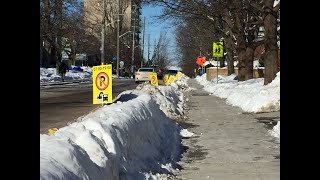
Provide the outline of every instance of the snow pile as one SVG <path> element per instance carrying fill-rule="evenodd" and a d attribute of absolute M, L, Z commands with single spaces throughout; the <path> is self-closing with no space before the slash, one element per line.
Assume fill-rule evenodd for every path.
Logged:
<path fill-rule="evenodd" d="M 184 130 L 181 130 L 180 135 L 183 137 L 191 137 L 195 134 L 191 132 L 190 132 L 186 129 L 182 129 Z"/>
<path fill-rule="evenodd" d="M 189 78 L 185 75 L 174 83 L 171 83 L 167 86 L 159 86 L 157 87 L 153 86 L 148 82 L 141 84 L 135 89 L 143 91 L 153 96 L 162 111 L 171 119 L 176 119 L 180 117 L 184 114 L 184 99 L 183 92 L 189 90 L 189 88 L 186 82 Z"/>
<path fill-rule="evenodd" d="M 277 126 L 274 126 L 272 130 L 270 132 L 271 135 L 280 139 L 280 121 L 278 121 L 276 125 Z"/>
<path fill-rule="evenodd" d="M 265 112 L 280 111 L 280 72 L 278 72 L 276 78 L 272 82 L 267 85 L 263 85 L 264 79 L 262 78 L 252 79 L 245 81 L 238 82 L 237 80 L 234 80 L 235 76 L 234 74 L 229 76 L 218 76 L 218 85 L 215 77 L 211 82 L 206 80 L 206 76 L 201 77 L 197 76 L 196 78 L 199 83 L 203 85 L 205 90 L 221 98 L 226 98 L 226 103 L 242 108 L 244 111 L 256 113 L 261 112 Z"/>
<path fill-rule="evenodd" d="M 70 70 L 65 75 L 65 80 L 76 80 L 91 79 L 92 77 L 92 69 L 93 68 L 89 67 L 84 66 L 80 68 L 84 71 L 79 71 L 71 69 L 75 66 L 71 66 Z M 48 82 L 52 82 L 61 81 L 61 76 L 56 74 L 56 68 L 40 68 L 40 83 Z"/>
<path fill-rule="evenodd" d="M 196 79 L 200 84 L 204 86 L 204 90 L 209 92 L 218 97 L 226 99 L 227 104 L 240 107 L 243 111 L 257 113 L 261 112 L 265 112 L 280 111 L 280 72 L 278 72 L 276 78 L 272 82 L 267 85 L 263 85 L 265 80 L 262 78 L 252 79 L 245 81 L 237 82 L 239 81 L 235 80 L 236 76 L 235 74 L 228 76 L 218 76 L 218 79 L 216 78 L 210 81 L 206 81 L 206 75 L 198 76 L 197 75 Z M 273 127 L 273 129 L 270 133 L 271 135 L 280 139 L 280 120 L 277 125 Z"/>

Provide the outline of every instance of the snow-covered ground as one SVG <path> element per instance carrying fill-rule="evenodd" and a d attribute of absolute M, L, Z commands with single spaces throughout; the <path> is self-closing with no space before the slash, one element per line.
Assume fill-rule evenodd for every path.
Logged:
<path fill-rule="evenodd" d="M 278 72 L 276 78 L 272 82 L 267 85 L 263 85 L 265 79 L 261 78 L 252 79 L 245 81 L 239 82 L 236 80 L 234 80 L 236 76 L 235 74 L 228 76 L 218 76 L 218 83 L 216 77 L 210 81 L 206 81 L 206 74 L 201 76 L 197 76 L 196 79 L 200 84 L 204 86 L 204 90 L 208 91 L 214 95 L 226 99 L 226 103 L 231 105 L 240 107 L 243 111 L 256 113 L 265 112 L 271 112 L 280 110 L 280 72 Z M 280 121 L 278 121 L 276 126 L 270 132 L 271 135 L 276 137 L 280 139 Z"/>
<path fill-rule="evenodd" d="M 84 66 L 80 68 L 84 70 L 83 71 L 79 71 L 71 69 L 75 66 L 71 66 L 70 70 L 66 73 L 65 78 L 66 81 L 75 80 L 91 79 L 92 77 L 92 68 L 90 67 Z M 61 76 L 57 75 L 56 73 L 56 69 L 54 68 L 40 68 L 40 83 L 53 82 L 61 82 Z"/>

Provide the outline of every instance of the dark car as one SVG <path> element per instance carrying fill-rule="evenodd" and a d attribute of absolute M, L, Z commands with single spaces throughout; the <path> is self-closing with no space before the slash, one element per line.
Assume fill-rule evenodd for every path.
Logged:
<path fill-rule="evenodd" d="M 72 70 L 77 71 L 83 72 L 83 69 L 79 66 L 74 66 L 72 69 Z"/>
<path fill-rule="evenodd" d="M 163 75 L 163 73 L 164 69 L 161 68 L 157 65 L 151 65 L 153 66 L 149 66 L 151 67 L 155 70 L 153 71 L 157 73 L 157 77 L 158 79 L 162 79 Z"/>
<path fill-rule="evenodd" d="M 178 70 L 165 70 L 167 71 L 163 72 L 163 74 L 174 75 L 176 75 L 178 72 Z"/>

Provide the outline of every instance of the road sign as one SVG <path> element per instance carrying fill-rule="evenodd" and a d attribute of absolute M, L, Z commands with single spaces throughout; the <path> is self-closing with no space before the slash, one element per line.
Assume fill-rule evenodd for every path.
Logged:
<path fill-rule="evenodd" d="M 97 104 L 112 103 L 112 65 L 110 64 L 106 64 L 108 65 L 93 66 L 92 70 L 93 74 L 92 76 L 93 78 L 93 104 Z"/>
<path fill-rule="evenodd" d="M 121 69 L 124 65 L 124 61 L 121 61 L 119 62 Z"/>
<path fill-rule="evenodd" d="M 155 73 L 150 73 L 150 79 L 151 85 L 156 86 L 157 88 L 158 84 L 157 73 L 153 72 Z"/>
<path fill-rule="evenodd" d="M 48 130 L 48 134 L 50 135 L 55 133 L 58 129 L 59 128 L 51 128 L 49 129 Z"/>
<path fill-rule="evenodd" d="M 170 75 L 169 78 L 169 83 L 171 83 L 175 81 L 176 77 L 175 75 Z"/>
<path fill-rule="evenodd" d="M 169 75 L 167 74 L 166 73 L 163 77 L 163 85 L 168 86 L 169 82 Z"/>
<path fill-rule="evenodd" d="M 201 66 L 206 62 L 205 58 L 201 56 L 198 56 L 197 61 L 196 59 L 196 64 L 200 65 Z"/>
<path fill-rule="evenodd" d="M 213 57 L 223 57 L 223 42 L 213 42 Z"/>

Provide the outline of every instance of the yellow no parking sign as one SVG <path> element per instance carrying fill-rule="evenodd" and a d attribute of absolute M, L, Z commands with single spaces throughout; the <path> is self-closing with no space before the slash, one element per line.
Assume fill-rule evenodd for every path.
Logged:
<path fill-rule="evenodd" d="M 157 73 L 150 73 L 150 79 L 151 85 L 152 85 L 157 87 L 158 85 Z"/>
<path fill-rule="evenodd" d="M 110 64 L 106 64 L 108 65 L 93 66 L 92 70 L 93 74 L 92 73 L 93 81 L 93 104 L 97 104 L 112 103 L 112 65 Z"/>

